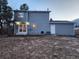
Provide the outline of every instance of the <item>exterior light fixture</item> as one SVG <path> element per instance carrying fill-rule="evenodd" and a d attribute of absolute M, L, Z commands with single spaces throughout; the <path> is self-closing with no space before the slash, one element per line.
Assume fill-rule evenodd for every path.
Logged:
<path fill-rule="evenodd" d="M 30 23 L 28 22 L 26 22 L 26 25 L 30 25 Z"/>
<path fill-rule="evenodd" d="M 36 28 L 36 25 L 35 24 L 31 25 L 34 27 L 32 28 Z"/>
<path fill-rule="evenodd" d="M 16 22 L 16 25 L 20 25 L 20 22 Z"/>

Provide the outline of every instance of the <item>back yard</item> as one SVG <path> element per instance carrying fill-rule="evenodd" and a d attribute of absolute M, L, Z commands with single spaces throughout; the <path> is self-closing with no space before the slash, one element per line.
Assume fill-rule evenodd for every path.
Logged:
<path fill-rule="evenodd" d="M 79 59 L 79 39 L 78 38 L 70 37 L 55 36 L 28 36 L 26 37 L 7 37 L 3 38 L 5 37 L 0 38 L 0 59 Z"/>

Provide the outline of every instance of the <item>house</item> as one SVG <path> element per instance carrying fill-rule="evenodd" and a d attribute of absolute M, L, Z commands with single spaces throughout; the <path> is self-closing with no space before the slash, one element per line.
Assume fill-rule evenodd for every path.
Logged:
<path fill-rule="evenodd" d="M 16 10 L 14 12 L 14 21 L 15 19 L 14 31 L 15 35 L 39 35 L 46 34 L 50 31 L 49 24 L 49 15 L 50 11 L 30 11 L 26 10 L 28 11 Z"/>
<path fill-rule="evenodd" d="M 76 23 L 74 25 L 75 27 L 79 27 L 79 18 L 76 19 L 75 18 L 73 22 Z"/>
<path fill-rule="evenodd" d="M 79 18 L 76 19 L 75 18 L 73 22 L 76 23 L 74 24 L 75 36 L 78 37 L 79 37 Z"/>
<path fill-rule="evenodd" d="M 74 22 L 64 21 L 50 21 L 50 30 L 51 34 L 56 35 L 63 35 L 70 36 L 74 36 Z"/>

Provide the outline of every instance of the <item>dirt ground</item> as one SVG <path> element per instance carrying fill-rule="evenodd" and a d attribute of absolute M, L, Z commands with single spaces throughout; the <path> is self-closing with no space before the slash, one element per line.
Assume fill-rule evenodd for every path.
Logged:
<path fill-rule="evenodd" d="M 20 36 L 22 37 L 18 36 L 20 37 L 4 37 L 6 38 L 2 37 L 0 39 L 0 59 L 79 59 L 79 39 L 74 37 L 66 37 L 62 36 L 64 37 L 60 36 L 30 36 L 24 37 Z"/>

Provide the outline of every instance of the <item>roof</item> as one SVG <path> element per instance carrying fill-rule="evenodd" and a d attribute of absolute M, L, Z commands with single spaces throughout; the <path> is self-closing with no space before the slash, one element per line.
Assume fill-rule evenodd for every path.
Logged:
<path fill-rule="evenodd" d="M 51 21 L 48 23 L 53 24 L 60 23 L 64 24 L 69 23 L 74 24 L 74 22 L 68 21 Z"/>
<path fill-rule="evenodd" d="M 18 10 L 14 10 L 14 12 L 26 12 L 37 13 L 35 12 L 39 13 L 37 12 L 42 13 L 48 13 L 52 11 L 32 11 L 28 10 L 26 11 Z"/>

